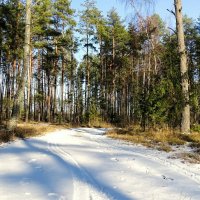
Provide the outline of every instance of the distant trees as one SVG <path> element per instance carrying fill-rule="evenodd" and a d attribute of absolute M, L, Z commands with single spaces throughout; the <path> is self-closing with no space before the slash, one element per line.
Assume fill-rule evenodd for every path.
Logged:
<path fill-rule="evenodd" d="M 179 52 L 180 64 L 181 79 L 182 93 L 182 107 L 183 105 L 182 112 L 181 131 L 184 135 L 184 133 L 188 134 L 190 131 L 190 113 L 189 94 L 189 86 L 188 73 L 187 56 L 185 44 L 184 33 L 183 27 L 182 10 L 182 1 L 180 0 L 174 0 L 174 2 L 175 12 L 172 11 L 176 18 L 176 24 L 178 43 Z M 133 5 L 138 0 L 130 0 L 126 1 Z M 148 0 L 144 0 L 145 3 Z"/>
<path fill-rule="evenodd" d="M 21 99 L 22 99 L 25 87 L 25 77 L 30 66 L 30 47 L 31 27 L 31 8 L 32 0 L 26 0 L 25 20 L 25 27 L 24 46 L 24 59 L 23 66 L 21 72 L 21 73 L 18 77 L 19 79 L 17 85 L 18 86 L 17 89 L 16 93 L 14 96 L 13 102 L 11 119 L 9 119 L 8 128 L 12 130 L 17 124 L 17 121 L 19 117 L 20 113 L 20 107 L 22 102 Z M 20 2 L 18 0 L 17 4 L 14 5 L 19 6 Z M 13 60 L 13 65 L 15 65 L 16 60 Z M 13 73 L 15 70 L 15 66 L 13 66 Z M 13 75 L 13 83 L 14 81 L 14 73 Z M 16 13 L 17 16 L 20 14 Z M 14 43 L 15 45 L 15 40 Z"/>
<path fill-rule="evenodd" d="M 92 53 L 97 50 L 96 49 L 95 45 L 96 41 L 95 32 L 95 25 L 97 21 L 100 16 L 100 11 L 96 8 L 95 1 L 91 0 L 86 0 L 82 5 L 84 9 L 81 14 L 80 17 L 80 27 L 79 31 L 84 37 L 81 38 L 82 45 L 85 50 L 85 55 L 84 53 L 83 58 L 84 62 L 82 64 L 85 68 L 85 114 L 86 120 L 88 123 L 88 125 L 90 125 L 90 121 L 91 101 L 91 77 L 90 79 L 91 73 L 91 66 L 93 58 L 92 57 Z"/>
<path fill-rule="evenodd" d="M 26 16 L 26 6 L 23 1 L 9 0 L 1 3 L 0 12 L 0 111 L 0 122 L 12 120 L 12 112 L 18 108 L 19 119 L 62 123 L 71 123 L 89 125 L 98 125 L 102 122 L 108 122 L 120 126 L 125 126 L 129 124 L 138 124 L 145 130 L 151 127 L 168 127 L 173 128 L 182 126 L 182 133 L 188 133 L 189 121 L 193 124 L 199 124 L 200 108 L 200 75 L 199 71 L 200 55 L 200 33 L 199 23 L 185 16 L 182 21 L 185 35 L 185 53 L 190 70 L 180 71 L 180 57 L 182 51 L 178 48 L 181 42 L 177 38 L 176 33 L 168 30 L 159 15 L 155 14 L 145 17 L 139 16 L 126 27 L 123 21 L 115 9 L 111 9 L 105 17 L 97 8 L 94 0 L 86 0 L 83 4 L 83 8 L 79 16 L 79 21 L 75 20 L 74 13 L 69 0 L 57 0 L 33 1 L 31 9 L 32 18 L 31 23 L 25 22 Z M 27 28 L 31 30 L 29 40 L 24 33 Z M 188 110 L 189 106 L 192 119 L 188 121 Z M 185 118 L 183 112 L 184 105 L 187 106 Z M 187 127 L 183 126 L 186 119 Z M 23 43 L 26 47 L 23 52 Z"/>

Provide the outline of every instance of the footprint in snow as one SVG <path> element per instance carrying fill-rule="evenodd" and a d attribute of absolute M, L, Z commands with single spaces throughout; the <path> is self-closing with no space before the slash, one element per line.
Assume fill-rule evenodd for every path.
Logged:
<path fill-rule="evenodd" d="M 164 180 L 168 180 L 173 181 L 175 179 L 168 177 L 167 177 L 164 175 L 162 175 L 162 177 Z"/>
<path fill-rule="evenodd" d="M 112 157 L 111 160 L 114 161 L 118 161 L 120 160 L 114 157 Z"/>

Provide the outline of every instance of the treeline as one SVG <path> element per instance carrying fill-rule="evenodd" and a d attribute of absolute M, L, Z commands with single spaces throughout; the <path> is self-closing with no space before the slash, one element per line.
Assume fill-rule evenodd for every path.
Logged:
<path fill-rule="evenodd" d="M 181 115 L 184 99 L 181 88 L 180 59 L 176 31 L 169 29 L 157 14 L 145 18 L 137 15 L 127 27 L 114 8 L 104 17 L 93 0 L 86 0 L 82 6 L 82 11 L 76 12 L 72 9 L 70 0 L 34 0 L 32 6 L 30 66 L 26 78 L 26 83 L 23 97 L 21 101 L 20 118 L 27 121 L 31 120 L 62 123 L 71 122 L 69 123 L 94 125 L 104 121 L 122 126 L 129 124 L 139 124 L 145 129 L 149 127 L 179 127 L 181 122 Z M 0 10 L 0 122 L 9 121 L 13 111 L 13 103 L 19 86 L 23 65 L 23 54 L 25 23 L 25 2 L 17 0 L 7 0 L 1 1 Z M 200 124 L 200 22 L 184 16 L 184 27 L 187 50 L 187 54 L 189 69 L 191 124 Z M 76 57 L 82 57 L 79 61 Z"/>

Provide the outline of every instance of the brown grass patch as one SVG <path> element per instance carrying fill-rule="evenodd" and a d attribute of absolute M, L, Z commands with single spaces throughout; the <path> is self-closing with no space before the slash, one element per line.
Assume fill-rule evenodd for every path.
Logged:
<path fill-rule="evenodd" d="M 14 140 L 14 134 L 11 132 L 7 131 L 4 129 L 2 130 L 0 130 L 0 144 L 3 143 L 4 143 Z"/>
<path fill-rule="evenodd" d="M 184 153 L 175 154 L 174 157 L 174 158 L 178 158 L 184 160 L 182 161 L 186 161 L 193 164 L 200 164 L 200 155 L 198 153 L 192 152 L 194 153 L 189 152 L 188 154 L 188 152 L 184 152 Z"/>
<path fill-rule="evenodd" d="M 101 128 L 109 128 L 113 127 L 113 125 L 107 122 L 103 121 L 100 117 L 96 117 L 96 118 L 91 120 L 90 122 L 90 126 L 88 126 L 88 124 L 83 125 L 85 124 L 80 125 L 82 126 L 88 127 Z"/>
<path fill-rule="evenodd" d="M 179 155 L 179 158 L 181 158 L 189 162 L 196 163 L 200 163 L 200 133 L 198 132 L 194 132 L 190 134 L 186 135 L 182 135 L 179 131 L 175 130 L 154 130 L 152 129 L 145 132 L 143 132 L 139 126 L 135 126 L 135 127 L 131 126 L 133 127 L 129 127 L 122 129 L 113 129 L 107 132 L 107 135 L 112 138 L 124 140 L 138 144 L 141 144 L 145 146 L 157 149 L 157 150 L 169 152 L 173 150 L 172 146 L 178 146 L 183 145 L 187 143 L 190 147 L 194 148 L 192 152 L 184 153 Z"/>
<path fill-rule="evenodd" d="M 183 135 L 181 136 L 183 140 L 184 139 L 186 141 L 195 143 L 199 143 L 200 145 L 200 133 L 196 132 L 194 132 L 192 133 L 187 135 Z"/>
<path fill-rule="evenodd" d="M 183 139 L 180 133 L 174 131 L 166 130 L 161 130 L 157 131 L 151 130 L 144 132 L 142 132 L 137 126 L 136 128 L 132 127 L 127 127 L 129 128 L 121 129 L 113 129 L 107 132 L 107 135 L 112 138 L 125 140 L 128 141 L 138 144 L 141 144 L 148 147 L 152 147 L 157 149 L 160 150 L 166 151 L 168 152 L 172 150 L 171 146 L 174 145 L 184 145 L 187 141 Z"/>
<path fill-rule="evenodd" d="M 5 143 L 17 139 L 15 138 L 20 138 L 24 139 L 25 138 L 34 137 L 40 135 L 60 129 L 67 128 L 76 127 L 80 127 L 80 125 L 76 124 L 68 124 L 48 123 L 44 123 L 40 122 L 40 123 L 32 121 L 27 123 L 23 122 L 19 121 L 21 122 L 18 122 L 17 127 L 12 131 L 10 131 L 6 130 L 6 123 L 5 121 L 3 125 L 0 125 L 0 143 Z M 109 128 L 112 127 L 111 124 L 98 120 L 99 121 L 92 122 L 91 127 L 105 128 Z M 89 126 L 84 125 L 87 127 Z"/>
<path fill-rule="evenodd" d="M 19 138 L 23 138 L 32 137 L 44 134 L 48 132 L 54 131 L 59 128 L 59 126 L 51 124 L 45 123 L 37 123 L 31 122 L 33 123 L 22 123 L 18 124 L 16 128 L 14 130 L 14 135 Z"/>
<path fill-rule="evenodd" d="M 158 146 L 157 149 L 157 150 L 162 151 L 168 152 L 172 151 L 172 149 L 170 145 L 164 144 L 162 144 Z"/>
<path fill-rule="evenodd" d="M 29 123 L 21 122 L 17 124 L 17 126 L 13 131 L 9 131 L 5 129 L 5 125 L 4 127 L 1 127 L 0 134 L 0 143 L 5 143 L 16 139 L 17 138 L 23 138 L 21 139 L 42 135 L 46 133 L 54 131 L 60 129 L 64 128 L 68 128 L 71 126 L 68 124 L 62 125 L 46 123 L 28 122 Z"/>

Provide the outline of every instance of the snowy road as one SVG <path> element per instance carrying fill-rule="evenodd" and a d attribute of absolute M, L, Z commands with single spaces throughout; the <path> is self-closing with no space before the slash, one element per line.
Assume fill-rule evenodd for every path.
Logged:
<path fill-rule="evenodd" d="M 77 129 L 69 129 L 56 132 L 32 139 L 18 141 L 0 146 L 0 200 L 108 200 L 175 200 L 200 200 L 200 165 L 183 163 L 179 160 L 171 159 L 167 159 L 169 154 L 153 150 L 140 146 L 130 145 L 124 142 L 110 139 L 103 135 L 103 129 L 75 128 Z"/>

